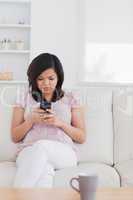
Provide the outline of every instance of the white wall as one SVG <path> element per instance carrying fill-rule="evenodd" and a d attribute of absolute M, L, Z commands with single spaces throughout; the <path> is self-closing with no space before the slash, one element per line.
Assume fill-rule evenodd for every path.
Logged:
<path fill-rule="evenodd" d="M 32 28 L 31 41 L 31 48 L 32 52 L 31 55 L 31 59 L 35 56 L 39 54 L 41 52 L 50 52 L 56 54 L 60 59 L 63 64 L 65 73 L 65 86 L 70 86 L 75 84 L 76 80 L 76 70 L 77 72 L 79 62 L 78 61 L 78 47 L 79 49 L 78 40 L 78 35 L 79 33 L 78 28 L 79 22 L 78 17 L 78 0 L 33 0 L 32 2 L 31 19 Z"/>
<path fill-rule="evenodd" d="M 74 85 L 79 81 L 85 80 L 85 73 L 86 75 L 90 72 L 84 68 L 88 67 L 91 70 L 89 66 L 87 66 L 86 59 L 91 60 L 90 48 L 87 54 L 86 50 L 91 46 L 97 44 L 101 44 L 101 48 L 103 48 L 102 44 L 108 48 L 108 44 L 112 47 L 113 43 L 115 48 L 120 45 L 123 48 L 121 52 L 128 51 L 124 48 L 132 49 L 126 46 L 133 43 L 133 0 L 32 0 L 32 21 L 31 48 L 32 52 L 31 57 L 32 58 L 41 52 L 48 52 L 55 53 L 61 60 L 63 64 L 65 73 L 65 85 L 69 86 Z M 101 61 L 99 65 L 96 59 L 97 66 L 94 70 L 93 77 L 90 73 L 91 80 L 92 81 L 106 81 L 110 80 L 115 81 L 123 81 L 124 70 L 123 73 L 122 78 L 118 77 L 119 72 L 121 69 L 121 65 L 117 70 L 117 75 L 112 70 L 112 66 L 106 70 L 107 63 L 104 62 L 104 67 Z M 125 81 L 128 81 L 128 73 L 125 78 Z M 107 71 L 104 75 L 102 71 Z M 107 52 L 107 58 L 110 57 Z M 124 63 L 126 61 L 122 61 L 119 63 Z M 115 53 L 114 57 L 118 57 Z M 129 60 L 129 56 L 125 59 Z M 87 82 L 90 78 L 86 78 Z M 120 61 L 117 59 L 117 63 Z M 115 66 L 113 66 L 114 71 Z M 128 53 L 131 55 L 131 52 Z M 116 61 L 113 61 L 114 64 Z M 94 53 L 92 56 L 96 54 Z M 130 72 L 130 66 L 129 69 Z"/>
<path fill-rule="evenodd" d="M 133 76 L 130 74 L 133 74 L 132 66 L 133 66 L 132 52 L 133 48 L 133 0 L 83 0 L 85 1 L 80 0 L 82 5 L 82 10 L 84 10 L 81 15 L 82 21 L 84 22 L 83 25 L 82 34 L 83 38 L 82 43 L 82 53 L 80 57 L 82 66 L 84 66 L 84 70 L 80 70 L 79 76 L 79 80 L 81 79 L 85 81 L 100 82 L 133 82 Z"/>
<path fill-rule="evenodd" d="M 110 43 L 108 42 L 115 43 L 132 43 L 133 41 L 133 1 L 131 0 L 83 0 L 84 4 L 85 16 L 85 25 L 86 39 L 91 42 L 95 42 L 102 43 L 100 42 L 106 43 Z"/>

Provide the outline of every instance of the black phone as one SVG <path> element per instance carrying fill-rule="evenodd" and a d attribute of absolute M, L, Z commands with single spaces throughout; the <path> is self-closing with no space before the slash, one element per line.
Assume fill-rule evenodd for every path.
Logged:
<path fill-rule="evenodd" d="M 43 100 L 40 102 L 40 108 L 44 110 L 49 114 L 50 114 L 49 110 L 48 112 L 47 109 L 51 109 L 51 102 L 50 102 Z"/>

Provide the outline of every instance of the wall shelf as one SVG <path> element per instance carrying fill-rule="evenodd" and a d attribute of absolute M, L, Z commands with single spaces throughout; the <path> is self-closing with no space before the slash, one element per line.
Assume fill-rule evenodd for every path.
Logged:
<path fill-rule="evenodd" d="M 31 3 L 31 1 L 29 0 L 0 0 L 0 3 L 18 3 L 16 4 L 23 3 Z"/>
<path fill-rule="evenodd" d="M 12 80 L 4 79 L 1 78 L 0 83 L 15 83 L 17 80 L 24 81 L 27 79 L 26 73 L 30 58 L 30 44 L 31 22 L 31 1 L 29 0 L 0 0 L 0 53 L 0 72 L 8 72 L 8 71 L 12 73 Z"/>
<path fill-rule="evenodd" d="M 29 54 L 30 52 L 30 50 L 0 50 L 0 54 Z"/>
<path fill-rule="evenodd" d="M 10 81 L 4 80 L 0 80 L 0 84 L 28 84 L 28 81 L 20 81 L 14 80 L 16 81 L 12 80 L 8 80 Z"/>
<path fill-rule="evenodd" d="M 31 25 L 27 24 L 0 24 L 0 28 L 31 28 Z"/>

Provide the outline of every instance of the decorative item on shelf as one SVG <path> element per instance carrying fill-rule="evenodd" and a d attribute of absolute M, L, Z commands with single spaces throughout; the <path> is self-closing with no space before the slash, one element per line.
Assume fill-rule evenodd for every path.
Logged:
<path fill-rule="evenodd" d="M 4 42 L 4 48 L 5 50 L 9 50 L 11 45 L 11 40 L 9 39 L 5 39 Z"/>
<path fill-rule="evenodd" d="M 6 72 L 0 72 L 0 80 L 13 80 L 13 72 L 8 71 Z"/>
<path fill-rule="evenodd" d="M 0 40 L 0 50 L 24 50 L 24 41 L 22 40 L 18 40 L 14 39 L 16 40 L 12 40 L 9 38 L 2 38 L 4 39 Z"/>
<path fill-rule="evenodd" d="M 18 24 L 25 24 L 25 20 L 24 19 L 20 19 L 18 22 Z"/>
<path fill-rule="evenodd" d="M 0 48 L 2 51 L 5 47 L 5 45 L 6 39 L 2 39 L 4 40 L 0 40 Z"/>
<path fill-rule="evenodd" d="M 11 40 L 9 38 L 5 38 L 2 40 L 0 40 L 0 50 L 9 50 L 11 46 Z"/>
<path fill-rule="evenodd" d="M 24 41 L 20 40 L 16 40 L 16 50 L 23 50 L 24 48 Z"/>
<path fill-rule="evenodd" d="M 2 50 L 3 42 L 4 41 L 0 40 L 0 50 Z"/>
<path fill-rule="evenodd" d="M 10 67 L 6 67 L 2 65 L 4 64 L 0 65 L 0 80 L 13 80 L 13 72 L 8 68 Z"/>

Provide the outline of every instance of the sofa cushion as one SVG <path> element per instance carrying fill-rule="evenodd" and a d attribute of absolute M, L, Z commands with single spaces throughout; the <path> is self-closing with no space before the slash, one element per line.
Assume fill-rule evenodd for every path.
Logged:
<path fill-rule="evenodd" d="M 77 167 L 72 167 L 59 170 L 56 171 L 54 181 L 54 187 L 70 187 L 69 184 L 69 180 L 73 177 L 77 176 L 80 173 L 86 173 L 93 174 L 97 174 L 99 178 L 99 186 L 115 187 L 119 187 L 120 185 L 119 175 L 117 173 L 114 168 L 104 164 L 92 163 L 87 163 L 85 164 L 81 164 Z M 16 167 L 15 162 L 0 162 L 0 187 L 10 187 L 12 186 L 16 171 Z"/>
<path fill-rule="evenodd" d="M 15 162 L 0 162 L 0 187 L 11 187 L 13 183 L 14 178 L 16 171 Z"/>
<path fill-rule="evenodd" d="M 115 167 L 120 175 L 121 179 L 121 186 L 126 187 L 126 186 L 131 187 L 129 186 L 133 187 L 133 160 L 126 160 L 128 161 L 124 161 L 120 163 L 115 165 Z"/>
<path fill-rule="evenodd" d="M 90 161 L 97 162 L 97 161 L 106 163 L 112 165 L 113 163 L 113 135 L 112 114 L 112 90 L 108 88 L 84 87 L 83 88 L 79 88 L 77 89 L 81 96 L 80 99 L 85 108 L 86 131 L 87 134 L 86 141 L 84 144 L 77 144 L 79 162 L 86 162 Z"/>
<path fill-rule="evenodd" d="M 114 91 L 113 98 L 113 109 L 114 127 L 115 136 L 114 139 L 114 157 L 115 163 L 120 163 L 127 160 L 133 159 L 133 89 L 131 88 L 126 88 L 124 89 L 118 89 Z"/>
<path fill-rule="evenodd" d="M 93 163 L 83 163 L 79 165 L 77 166 L 79 167 L 72 167 L 64 169 L 63 169 L 56 171 L 54 182 L 54 187 L 70 187 L 69 182 L 72 177 L 76 177 L 81 173 L 94 174 L 98 175 L 99 179 L 99 187 L 120 187 L 120 183 L 119 176 L 115 169 L 105 164 Z"/>

